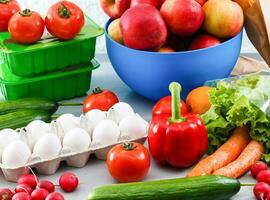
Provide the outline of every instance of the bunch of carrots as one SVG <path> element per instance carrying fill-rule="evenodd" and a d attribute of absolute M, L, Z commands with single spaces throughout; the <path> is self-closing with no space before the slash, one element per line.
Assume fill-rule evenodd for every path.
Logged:
<path fill-rule="evenodd" d="M 208 175 L 210 174 L 227 176 L 228 177 L 236 178 L 240 177 L 246 173 L 251 167 L 254 164 L 259 160 L 263 154 L 265 150 L 263 144 L 251 139 L 249 135 L 249 127 L 240 127 L 236 128 L 230 138 L 219 148 L 211 155 L 202 160 L 188 173 L 187 177 Z"/>

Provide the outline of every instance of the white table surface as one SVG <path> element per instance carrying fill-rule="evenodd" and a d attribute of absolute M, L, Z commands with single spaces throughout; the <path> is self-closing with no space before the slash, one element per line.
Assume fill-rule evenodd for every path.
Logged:
<path fill-rule="evenodd" d="M 121 81 L 113 70 L 108 60 L 104 55 L 100 56 L 98 54 L 97 59 L 101 64 L 100 68 L 93 72 L 91 87 L 91 89 L 98 86 L 115 91 L 121 101 L 127 102 L 133 106 L 136 112 L 143 116 L 148 122 L 150 119 L 151 109 L 154 103 L 134 93 Z M 104 161 L 96 160 L 95 158 L 91 158 L 88 163 L 84 168 L 75 168 L 67 167 L 63 162 L 56 174 L 52 176 L 46 176 L 38 175 L 40 180 L 45 179 L 51 180 L 56 184 L 61 173 L 68 171 L 74 172 L 80 178 L 80 184 L 77 190 L 73 193 L 69 194 L 63 193 L 66 200 L 86 200 L 91 189 L 97 186 L 114 183 L 114 181 L 109 174 Z M 145 180 L 151 180 L 171 178 L 184 177 L 189 169 L 185 170 L 160 167 L 153 162 L 152 161 L 150 171 Z M 246 200 L 253 199 L 252 187 L 243 187 L 239 193 L 231 199 L 235 200 Z M 60 108 L 58 112 L 59 114 L 66 113 L 72 113 L 78 116 L 81 114 L 81 107 L 66 107 L 64 108 Z M 14 188 L 17 184 L 6 182 L 2 174 L 0 176 L 0 188 L 5 187 Z M 255 183 L 249 173 L 240 179 L 241 182 L 246 183 Z M 81 97 L 68 101 L 75 102 L 81 102 L 85 98 Z"/>

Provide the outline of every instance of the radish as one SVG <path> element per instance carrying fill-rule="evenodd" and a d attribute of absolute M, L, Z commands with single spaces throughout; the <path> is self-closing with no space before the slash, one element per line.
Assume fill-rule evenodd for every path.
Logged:
<path fill-rule="evenodd" d="M 66 192 L 71 192 L 75 191 L 78 186 L 79 182 L 79 181 L 76 175 L 70 172 L 67 172 L 62 175 L 61 176 L 59 180 L 59 184 L 62 189 Z"/>
<path fill-rule="evenodd" d="M 267 184 L 263 182 L 258 182 L 260 183 L 257 183 L 253 189 L 253 192 L 257 200 L 265 200 L 267 196 L 270 192 L 270 186 Z"/>
<path fill-rule="evenodd" d="M 51 182 L 47 180 L 41 180 L 43 181 L 39 181 L 38 186 L 38 188 L 42 188 L 45 189 L 50 193 L 54 192 L 55 190 L 55 185 Z"/>
<path fill-rule="evenodd" d="M 263 170 L 267 170 L 267 166 L 264 162 L 260 161 L 256 163 L 251 167 L 250 172 L 251 170 L 251 175 L 256 179 L 257 176 L 259 172 Z"/>
<path fill-rule="evenodd" d="M 270 191 L 267 196 L 266 200 L 270 200 Z"/>
<path fill-rule="evenodd" d="M 0 191 L 0 200 L 11 200 L 14 194 L 13 193 L 10 189 L 6 188 L 1 188 Z"/>
<path fill-rule="evenodd" d="M 30 186 L 25 184 L 20 184 L 15 188 L 15 192 L 18 193 L 26 193 L 31 194 L 32 192 L 32 190 Z"/>
<path fill-rule="evenodd" d="M 17 184 L 25 184 L 31 187 L 32 191 L 33 190 L 36 188 L 37 184 L 37 179 L 35 175 L 31 174 L 25 174 L 21 176 L 20 176 L 17 182 L 19 183 Z"/>
<path fill-rule="evenodd" d="M 32 200 L 31 196 L 27 193 L 23 192 L 19 192 L 21 193 L 16 193 L 12 198 L 12 200 Z"/>
<path fill-rule="evenodd" d="M 266 170 L 263 170 L 259 172 L 256 178 L 258 182 L 263 182 L 269 184 L 270 184 L 270 171 Z"/>
<path fill-rule="evenodd" d="M 64 200 L 64 199 L 63 195 L 57 192 L 52 192 L 54 193 L 51 193 L 47 196 L 45 200 Z"/>
<path fill-rule="evenodd" d="M 31 196 L 32 198 L 32 200 L 45 200 L 46 198 L 49 194 L 49 193 L 46 189 L 40 188 L 36 189 L 32 192 Z"/>

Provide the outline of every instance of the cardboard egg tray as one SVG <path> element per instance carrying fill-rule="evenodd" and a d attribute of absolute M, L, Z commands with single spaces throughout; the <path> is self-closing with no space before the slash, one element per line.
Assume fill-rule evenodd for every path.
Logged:
<path fill-rule="evenodd" d="M 147 138 L 147 134 L 145 137 L 136 139 L 126 138 L 120 138 L 117 144 L 109 145 L 105 145 L 91 144 L 88 150 L 81 152 L 70 152 L 64 149 L 63 148 L 59 156 L 53 159 L 47 160 L 43 160 L 38 157 L 31 158 L 27 165 L 19 167 L 8 167 L 0 163 L 0 167 L 3 173 L 6 180 L 12 182 L 17 182 L 18 178 L 23 174 L 29 173 L 31 169 L 35 168 L 38 173 L 44 175 L 51 175 L 55 174 L 59 167 L 61 162 L 66 162 L 67 165 L 71 167 L 81 168 L 85 166 L 89 160 L 90 155 L 95 154 L 97 159 L 106 160 L 106 156 L 110 149 L 116 145 L 122 143 L 130 141 L 139 143 L 144 144 Z"/>

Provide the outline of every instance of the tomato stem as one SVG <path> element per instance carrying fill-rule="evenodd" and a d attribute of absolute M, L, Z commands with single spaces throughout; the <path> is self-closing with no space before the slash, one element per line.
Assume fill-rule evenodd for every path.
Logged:
<path fill-rule="evenodd" d="M 129 151 L 131 151 L 135 149 L 136 147 L 133 143 L 129 142 L 125 143 L 123 145 L 124 150 Z"/>
<path fill-rule="evenodd" d="M 64 4 L 65 3 L 61 3 L 61 6 L 58 10 L 58 14 L 59 12 L 60 17 L 65 18 L 69 18 L 71 14 L 71 11 L 69 10 L 68 9 Z"/>
<path fill-rule="evenodd" d="M 99 87 L 95 88 L 92 92 L 94 94 L 99 94 L 103 92 L 103 90 Z"/>
<path fill-rule="evenodd" d="M 10 2 L 10 0 L 0 0 L 1 5 L 2 4 L 6 4 Z"/>
<path fill-rule="evenodd" d="M 21 11 L 20 10 L 20 15 L 25 16 L 23 17 L 31 16 L 32 12 L 30 9 L 25 9 Z"/>
<path fill-rule="evenodd" d="M 181 111 L 180 95 L 180 91 L 181 93 L 182 88 L 180 84 L 176 82 L 172 82 L 169 87 L 169 89 L 171 93 L 172 97 L 172 116 L 170 120 L 170 122 L 174 123 L 178 123 L 182 122 L 186 120 L 186 118 L 182 117 L 181 114 L 180 109 Z"/>

